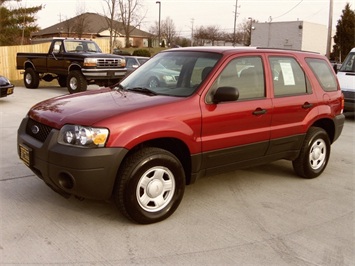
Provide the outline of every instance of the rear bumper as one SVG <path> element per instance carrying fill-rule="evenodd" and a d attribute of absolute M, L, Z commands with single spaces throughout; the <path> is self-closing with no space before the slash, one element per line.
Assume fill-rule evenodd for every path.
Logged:
<path fill-rule="evenodd" d="M 341 134 L 345 121 L 345 115 L 343 114 L 339 114 L 333 119 L 335 127 L 334 137 L 333 142 L 337 140 Z"/>

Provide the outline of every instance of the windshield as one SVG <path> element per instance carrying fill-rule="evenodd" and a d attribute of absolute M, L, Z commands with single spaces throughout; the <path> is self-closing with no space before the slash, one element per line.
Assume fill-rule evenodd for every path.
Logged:
<path fill-rule="evenodd" d="M 185 97 L 193 94 L 211 70 L 214 67 L 221 56 L 220 54 L 201 52 L 186 52 L 182 51 L 176 52 L 170 51 L 172 52 L 163 52 L 154 56 L 121 82 L 120 87 L 126 90 L 143 91 L 149 91 L 155 95 L 161 95 L 180 96 Z"/>
<path fill-rule="evenodd" d="M 65 51 L 70 52 L 85 52 L 100 53 L 102 52 L 98 46 L 95 42 L 86 41 L 76 40 L 66 40 L 64 41 Z"/>
<path fill-rule="evenodd" d="M 350 52 L 344 61 L 339 71 L 342 72 L 355 72 L 355 52 Z"/>

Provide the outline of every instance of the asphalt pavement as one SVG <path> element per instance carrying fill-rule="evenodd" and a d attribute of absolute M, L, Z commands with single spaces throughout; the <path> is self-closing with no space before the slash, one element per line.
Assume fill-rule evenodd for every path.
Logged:
<path fill-rule="evenodd" d="M 55 193 L 30 171 L 19 159 L 17 154 L 16 137 L 18 126 L 30 107 L 39 101 L 59 95 L 67 94 L 67 89 L 58 87 L 42 87 L 34 90 L 16 87 L 14 94 L 0 100 L 0 265 L 275 265 L 315 266 L 355 265 L 355 173 L 354 169 L 355 147 L 355 122 L 353 117 L 347 118 L 342 135 L 333 145 L 330 160 L 326 170 L 319 178 L 308 180 L 297 177 L 293 172 L 291 162 L 281 161 L 257 167 L 206 177 L 187 187 L 183 200 L 176 212 L 166 220 L 152 225 L 137 225 L 125 219 L 116 209 L 113 203 L 88 200 L 80 201 L 74 198 L 66 199 Z"/>

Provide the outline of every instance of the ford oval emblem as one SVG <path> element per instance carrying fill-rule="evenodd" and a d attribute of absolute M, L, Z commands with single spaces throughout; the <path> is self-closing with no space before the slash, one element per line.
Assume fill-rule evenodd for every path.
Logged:
<path fill-rule="evenodd" d="M 34 134 L 38 134 L 39 132 L 39 127 L 37 125 L 33 125 L 31 128 L 32 133 Z"/>

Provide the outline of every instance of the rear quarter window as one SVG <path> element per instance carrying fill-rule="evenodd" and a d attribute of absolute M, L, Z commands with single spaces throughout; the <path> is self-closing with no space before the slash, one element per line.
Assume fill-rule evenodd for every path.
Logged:
<path fill-rule="evenodd" d="M 323 90 L 328 92 L 331 91 L 336 91 L 337 89 L 337 85 L 336 78 L 330 66 L 326 60 L 315 58 L 306 58 L 306 61 L 309 66 L 316 77 Z"/>

